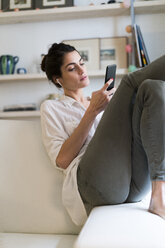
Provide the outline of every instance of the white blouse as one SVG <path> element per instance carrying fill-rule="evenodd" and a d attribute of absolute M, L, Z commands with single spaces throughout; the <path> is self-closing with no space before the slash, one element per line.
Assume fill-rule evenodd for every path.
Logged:
<path fill-rule="evenodd" d="M 102 114 L 100 114 L 97 116 L 85 142 L 78 155 L 70 164 L 66 169 L 59 168 L 56 164 L 56 158 L 60 150 L 62 145 L 70 136 L 78 125 L 86 110 L 84 106 L 72 98 L 64 95 L 61 99 L 55 100 L 47 100 L 42 103 L 40 111 L 41 111 L 41 122 L 43 142 L 51 161 L 56 168 L 64 173 L 64 178 L 62 192 L 62 201 L 72 220 L 76 225 L 83 225 L 87 218 L 87 214 L 82 200 L 78 190 L 77 181 L 77 171 L 78 165 L 91 139 L 94 134 L 98 124 L 101 118 Z"/>

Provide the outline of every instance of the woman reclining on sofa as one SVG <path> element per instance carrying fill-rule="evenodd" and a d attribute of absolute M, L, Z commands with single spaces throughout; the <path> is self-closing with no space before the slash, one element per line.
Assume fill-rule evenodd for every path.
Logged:
<path fill-rule="evenodd" d="M 115 88 L 109 91 L 107 89 L 111 81 L 107 82 L 100 90 L 93 92 L 92 96 L 90 100 L 84 97 L 83 93 L 83 89 L 89 85 L 89 80 L 84 62 L 77 50 L 72 46 L 62 43 L 55 43 L 51 47 L 42 62 L 42 70 L 46 72 L 47 77 L 58 87 L 62 87 L 64 92 L 64 97 L 59 100 L 48 100 L 43 103 L 41 107 L 41 117 L 43 137 L 43 141 L 51 160 L 56 167 L 64 172 L 64 179 L 62 193 L 63 203 L 74 222 L 78 225 L 83 225 L 91 209 L 96 206 L 108 205 L 134 202 L 141 201 L 149 191 L 152 181 L 152 192 L 149 211 L 160 216 L 165 219 L 165 56 L 161 57 L 142 69 L 124 76 L 118 88 L 115 93 Z"/>

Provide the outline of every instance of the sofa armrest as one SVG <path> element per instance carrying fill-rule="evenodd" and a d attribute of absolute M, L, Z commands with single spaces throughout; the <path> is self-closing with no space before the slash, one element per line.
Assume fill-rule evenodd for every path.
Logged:
<path fill-rule="evenodd" d="M 109 206 L 98 207 L 93 209 L 76 242 L 74 248 L 145 248 L 165 248 L 165 220 L 158 216 L 150 213 L 146 210 L 148 209 L 137 203 L 131 204 L 125 204 Z"/>

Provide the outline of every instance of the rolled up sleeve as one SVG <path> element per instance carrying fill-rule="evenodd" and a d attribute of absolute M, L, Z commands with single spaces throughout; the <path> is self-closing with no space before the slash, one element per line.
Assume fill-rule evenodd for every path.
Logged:
<path fill-rule="evenodd" d="M 62 121 L 58 112 L 51 108 L 51 104 L 50 106 L 46 100 L 41 106 L 40 110 L 41 114 L 41 121 L 42 135 L 43 143 L 50 159 L 52 163 L 57 169 L 62 170 L 64 169 L 59 168 L 56 163 L 56 159 L 63 143 L 68 137 L 68 136 L 64 129 Z"/>

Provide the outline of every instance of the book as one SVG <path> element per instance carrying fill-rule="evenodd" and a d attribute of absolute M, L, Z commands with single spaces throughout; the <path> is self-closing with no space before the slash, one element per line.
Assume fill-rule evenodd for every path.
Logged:
<path fill-rule="evenodd" d="M 149 58 L 145 44 L 141 31 L 140 26 L 139 26 L 136 24 L 134 24 L 134 32 L 135 40 L 135 44 L 137 51 L 138 63 L 139 67 L 143 67 L 149 64 L 150 62 Z"/>
<path fill-rule="evenodd" d="M 18 111 L 32 111 L 37 109 L 36 105 L 34 104 L 17 104 L 15 105 L 6 106 L 3 108 L 3 112 Z"/>
<path fill-rule="evenodd" d="M 133 30 L 134 34 L 133 32 L 135 42 L 135 46 L 137 51 L 137 55 L 138 65 L 140 67 L 142 67 L 142 62 L 140 50 L 139 42 L 137 30 L 137 26 L 138 25 L 134 24 Z"/>
<path fill-rule="evenodd" d="M 142 46 L 142 50 L 144 54 L 144 56 L 146 60 L 146 64 L 150 64 L 150 60 L 148 54 L 144 40 L 142 35 L 141 30 L 139 25 L 137 25 L 137 31 L 140 42 L 141 48 Z"/>

